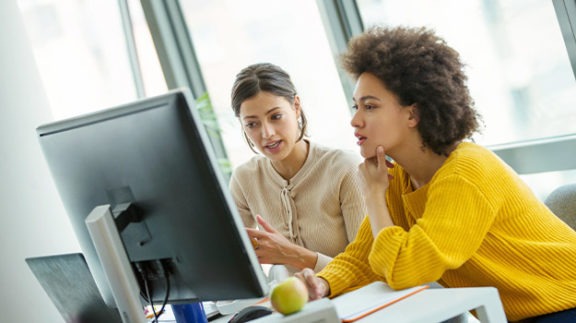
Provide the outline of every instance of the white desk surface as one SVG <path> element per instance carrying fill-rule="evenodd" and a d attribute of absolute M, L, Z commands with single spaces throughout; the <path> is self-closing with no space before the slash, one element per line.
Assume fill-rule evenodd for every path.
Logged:
<path fill-rule="evenodd" d="M 506 319 L 496 289 L 491 287 L 480 287 L 476 288 L 448 288 L 428 289 L 418 293 L 367 316 L 355 322 L 358 323 L 370 323 L 393 322 L 398 323 L 419 322 L 440 322 L 468 312 L 474 309 L 479 309 L 480 315 L 479 319 L 483 323 L 487 322 L 492 323 L 505 323 Z M 224 316 L 211 321 L 213 323 L 227 323 L 231 316 Z M 482 310 L 482 306 L 490 306 L 492 311 L 488 316 Z"/>
<path fill-rule="evenodd" d="M 445 289 L 429 289 L 423 291 L 382 309 L 356 322 L 359 323 L 394 322 L 440 322 L 454 317 L 485 305 L 485 299 L 497 296 L 497 292 L 492 288 L 447 288 Z M 498 314 L 490 318 L 489 323 L 505 323 L 506 319 L 503 310 Z M 489 322 L 486 318 L 480 322 Z M 495 299 L 500 302 L 499 298 Z"/>

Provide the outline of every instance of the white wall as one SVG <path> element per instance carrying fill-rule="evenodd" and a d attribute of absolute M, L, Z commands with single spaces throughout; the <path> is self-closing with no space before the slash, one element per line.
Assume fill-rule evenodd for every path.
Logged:
<path fill-rule="evenodd" d="M 0 5 L 0 231 L 0 254 L 1 258 L 0 273 L 0 286 L 2 294 L 0 305 L 1 322 L 63 322 L 63 320 L 41 287 L 37 282 L 24 261 L 26 257 L 73 252 L 80 250 L 62 206 L 43 158 L 35 133 L 36 126 L 51 121 L 50 111 L 24 28 L 16 0 L 1 0 Z"/>

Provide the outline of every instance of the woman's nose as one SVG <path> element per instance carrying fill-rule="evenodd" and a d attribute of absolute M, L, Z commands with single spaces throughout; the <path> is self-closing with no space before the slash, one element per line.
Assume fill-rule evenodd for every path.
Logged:
<path fill-rule="evenodd" d="M 358 111 L 355 111 L 351 119 L 350 123 L 353 128 L 357 128 L 361 126 L 361 119 L 359 114 Z"/>
<path fill-rule="evenodd" d="M 274 128 L 272 125 L 264 123 L 262 127 L 262 137 L 264 138 L 268 138 L 272 136 L 275 133 Z"/>

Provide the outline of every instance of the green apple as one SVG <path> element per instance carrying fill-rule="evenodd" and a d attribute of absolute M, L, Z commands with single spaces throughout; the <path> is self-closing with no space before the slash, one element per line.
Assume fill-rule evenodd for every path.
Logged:
<path fill-rule="evenodd" d="M 308 301 L 308 290 L 304 283 L 299 279 L 295 277 L 289 277 L 272 288 L 270 295 L 270 301 L 273 308 L 280 313 L 284 315 L 288 315 L 300 311 Z"/>

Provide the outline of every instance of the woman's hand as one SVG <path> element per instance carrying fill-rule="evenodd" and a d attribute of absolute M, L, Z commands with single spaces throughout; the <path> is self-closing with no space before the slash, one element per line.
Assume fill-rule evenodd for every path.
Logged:
<path fill-rule="evenodd" d="M 395 166 L 390 162 L 386 158 L 383 146 L 378 146 L 376 150 L 376 154 L 374 157 L 366 158 L 364 162 L 359 165 L 359 170 L 363 180 L 363 189 L 365 195 L 370 195 L 383 196 L 388 188 L 389 186 L 389 181 L 393 178 L 388 172 L 388 168 L 392 168 Z"/>
<path fill-rule="evenodd" d="M 313 270 L 309 268 L 306 268 L 301 271 L 293 275 L 298 278 L 305 283 L 307 287 L 310 301 L 320 299 L 329 295 L 330 291 L 329 285 L 327 281 L 322 278 L 316 276 Z"/>
<path fill-rule="evenodd" d="M 376 238 L 379 232 L 384 228 L 394 225 L 391 219 L 386 201 L 386 192 L 389 186 L 389 181 L 394 178 L 388 173 L 388 169 L 395 166 L 386 159 L 384 150 L 382 146 L 378 146 L 374 157 L 368 158 L 358 167 L 363 180 L 363 187 L 366 206 L 374 238 Z"/>
<path fill-rule="evenodd" d="M 259 225 L 263 230 L 248 228 L 246 229 L 254 247 L 258 258 L 261 264 L 279 264 L 290 265 L 296 268 L 301 269 L 309 267 L 315 267 L 317 259 L 316 253 L 293 243 L 276 230 L 259 215 L 257 215 L 256 219 Z"/>

